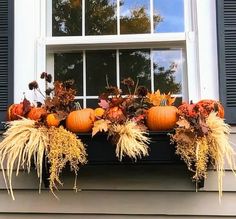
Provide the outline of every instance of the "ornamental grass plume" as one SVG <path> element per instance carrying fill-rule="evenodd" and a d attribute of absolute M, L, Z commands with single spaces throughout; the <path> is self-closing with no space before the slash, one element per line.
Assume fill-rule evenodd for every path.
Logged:
<path fill-rule="evenodd" d="M 222 195 L 223 178 L 225 161 L 225 159 L 236 177 L 235 170 L 235 153 L 230 143 L 229 138 L 230 130 L 230 126 L 224 122 L 224 120 L 217 116 L 215 112 L 211 112 L 206 120 L 206 124 L 207 124 L 210 130 L 209 134 L 208 135 L 208 140 L 210 145 L 209 148 L 209 156 L 213 165 L 213 166 L 216 170 L 218 174 L 218 181 L 219 199 L 221 199 Z"/>
<path fill-rule="evenodd" d="M 117 158 L 121 161 L 124 156 L 127 156 L 134 159 L 135 161 L 143 156 L 147 156 L 148 154 L 148 145 L 150 142 L 149 138 L 146 136 L 147 132 L 142 130 L 137 124 L 136 122 L 128 120 L 123 124 L 117 124 L 111 125 L 110 129 L 109 130 L 109 136 L 113 136 L 114 143 L 116 144 L 116 154 Z"/>
<path fill-rule="evenodd" d="M 40 181 L 39 186 L 39 191 L 41 190 L 42 176 L 42 169 L 44 154 L 47 148 L 48 144 L 47 129 L 44 127 L 36 127 L 36 122 L 28 119 L 22 118 L 21 120 L 17 120 L 13 121 L 7 123 L 8 128 L 4 135 L 4 140 L 0 144 L 0 161 L 4 179 L 8 191 L 11 195 L 13 200 L 15 200 L 12 187 L 12 177 L 13 171 L 16 165 L 16 177 L 19 173 L 20 168 L 26 168 L 29 174 L 31 167 L 31 162 L 33 159 L 36 168 L 38 177 Z M 6 174 L 4 168 L 4 164 L 6 161 Z"/>

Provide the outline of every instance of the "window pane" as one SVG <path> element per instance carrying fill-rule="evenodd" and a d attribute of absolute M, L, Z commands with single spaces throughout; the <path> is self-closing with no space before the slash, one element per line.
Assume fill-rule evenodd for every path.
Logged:
<path fill-rule="evenodd" d="M 82 0 L 52 0 L 52 35 L 55 36 L 78 36 L 82 35 Z"/>
<path fill-rule="evenodd" d="M 138 76 L 139 78 L 139 85 L 143 85 L 147 87 L 150 91 L 151 83 L 151 75 L 150 54 L 150 50 L 148 49 L 139 49 L 137 50 L 120 50 L 120 77 L 121 81 L 126 78 L 130 77 L 134 80 L 136 81 Z M 121 83 L 121 89 L 126 90 L 126 89 Z"/>
<path fill-rule="evenodd" d="M 66 80 L 74 79 L 75 81 L 75 86 L 77 90 L 77 95 L 82 97 L 83 93 L 83 58 L 82 53 L 57 53 L 55 54 L 54 55 L 54 76 L 55 80 L 65 81 Z"/>
<path fill-rule="evenodd" d="M 86 19 L 85 23 L 86 31 L 86 35 L 103 35 L 116 34 L 117 32 L 117 15 L 116 11 L 117 9 L 116 4 L 116 0 L 86 0 L 86 5 L 85 3 L 86 11 Z"/>
<path fill-rule="evenodd" d="M 131 0 L 122 0 L 120 4 L 120 33 L 123 34 L 127 34 L 146 33 L 150 33 L 150 0 L 135 0 L 137 1 Z"/>
<path fill-rule="evenodd" d="M 111 85 L 117 86 L 116 85 L 116 51 L 106 50 L 102 50 L 104 51 L 87 51 L 86 56 L 86 81 L 87 91 L 86 95 L 89 96 L 96 96 L 103 92 L 106 86 L 106 77 L 108 78 L 110 86 Z"/>
<path fill-rule="evenodd" d="M 170 92 L 173 94 L 182 94 L 183 69 L 183 65 L 182 50 L 180 49 L 175 49 L 171 50 L 155 50 L 153 51 L 154 71 L 154 86 L 155 90 L 159 89 L 162 92 L 166 93 Z"/>
<path fill-rule="evenodd" d="M 162 18 L 162 22 L 161 22 L 157 25 L 156 26 L 154 21 L 154 32 L 184 32 L 184 0 L 154 0 L 154 14 L 160 14 Z M 155 21 L 155 16 L 154 19 Z"/>
<path fill-rule="evenodd" d="M 87 106 L 85 107 L 93 108 L 94 109 L 98 107 L 99 107 L 98 102 L 99 102 L 98 99 L 87 99 L 86 101 L 87 105 L 86 103 Z"/>

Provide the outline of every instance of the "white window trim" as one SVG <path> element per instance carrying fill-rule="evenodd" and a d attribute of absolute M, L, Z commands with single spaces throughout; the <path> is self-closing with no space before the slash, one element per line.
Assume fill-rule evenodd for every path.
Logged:
<path fill-rule="evenodd" d="M 193 19 L 189 19 L 189 15 L 186 16 L 186 34 L 181 34 L 176 38 L 177 35 L 174 36 L 170 34 L 169 37 L 169 42 L 178 40 L 177 38 L 181 41 L 186 43 L 188 66 L 187 65 L 188 75 L 188 87 L 189 99 L 196 101 L 202 98 L 213 98 L 217 99 L 218 95 L 218 86 L 216 78 L 218 79 L 216 45 L 216 27 L 215 6 L 215 2 L 211 0 L 197 1 L 199 0 L 185 0 L 185 11 L 189 6 L 189 2 L 193 2 L 191 10 L 197 13 L 193 14 Z M 51 39 L 46 36 L 48 32 L 46 22 L 48 16 L 46 12 L 47 4 L 47 0 L 27 0 L 23 2 L 16 1 L 15 10 L 15 81 L 15 102 L 18 102 L 23 97 L 18 91 L 25 91 L 28 83 L 32 78 L 38 80 L 40 72 L 47 70 L 46 53 L 46 49 L 56 47 L 62 39 Z M 165 46 L 164 39 L 161 41 L 162 38 L 167 37 L 162 34 L 153 34 L 148 38 L 140 39 L 145 35 L 139 36 L 138 43 L 151 44 L 153 39 L 159 38 L 160 42 L 159 44 Z M 115 40 L 119 49 L 123 42 L 122 35 L 115 39 Z M 100 46 L 104 46 L 105 39 L 110 36 L 100 37 Z M 91 37 L 90 44 L 91 48 L 98 45 Z M 211 40 L 211 44 L 204 42 L 205 32 L 207 36 L 207 40 Z M 30 44 L 32 46 L 24 46 L 28 43 L 34 41 L 34 45 Z M 73 45 L 69 38 L 64 41 Z M 130 45 L 135 46 L 135 42 L 131 40 Z M 24 69 L 24 78 L 21 76 Z M 205 80 L 205 72 L 207 72 L 206 76 L 207 80 Z M 33 19 L 28 18 L 30 15 Z M 193 22 L 189 22 L 189 20 L 193 20 Z M 110 47 L 107 43 L 106 47 Z"/>

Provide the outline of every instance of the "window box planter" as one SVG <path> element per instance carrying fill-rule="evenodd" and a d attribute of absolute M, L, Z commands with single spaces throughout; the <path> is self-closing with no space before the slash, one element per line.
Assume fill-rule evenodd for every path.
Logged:
<path fill-rule="evenodd" d="M 115 154 L 115 145 L 113 145 L 107 135 L 102 133 L 98 134 L 92 138 L 91 133 L 78 133 L 79 138 L 87 145 L 88 163 L 87 165 L 100 165 L 104 164 L 119 165 L 133 165 L 164 164 L 183 164 L 179 157 L 175 154 L 175 145 L 170 142 L 170 131 L 165 131 L 161 132 L 149 132 L 149 136 L 152 142 L 149 145 L 149 156 L 141 158 L 136 161 L 126 157 L 123 158 L 121 162 L 118 159 Z M 48 170 L 50 164 L 45 163 L 43 173 L 43 179 L 45 187 L 48 188 L 49 184 L 48 178 L 49 176 Z M 197 188 L 201 188 L 204 187 L 204 180 L 196 183 Z"/>

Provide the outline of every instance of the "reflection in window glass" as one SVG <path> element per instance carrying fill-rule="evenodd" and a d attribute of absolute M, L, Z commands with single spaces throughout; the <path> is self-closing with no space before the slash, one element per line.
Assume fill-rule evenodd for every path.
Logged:
<path fill-rule="evenodd" d="M 86 95 L 89 96 L 95 96 L 103 92 L 106 86 L 106 77 L 108 78 L 110 86 L 111 85 L 117 86 L 116 85 L 116 51 L 110 50 L 105 50 L 101 51 L 87 51 L 86 54 L 86 81 L 87 91 Z"/>
<path fill-rule="evenodd" d="M 117 8 L 116 7 L 116 0 L 86 0 L 85 2 L 86 16 L 85 24 L 86 30 L 86 35 L 105 35 L 116 34 L 117 32 L 117 16 L 116 12 Z"/>
<path fill-rule="evenodd" d="M 150 91 L 151 83 L 151 75 L 150 54 L 150 50 L 148 49 L 140 49 L 138 50 L 120 50 L 120 79 L 121 81 L 126 78 L 131 77 L 132 79 L 136 81 L 138 76 L 139 78 L 139 85 L 143 85 L 147 87 Z M 125 88 L 121 83 L 121 89 L 126 90 L 126 86 Z"/>
<path fill-rule="evenodd" d="M 87 107 L 95 109 L 95 108 L 99 107 L 98 102 L 99 102 L 98 99 L 87 99 L 86 102 Z"/>
<path fill-rule="evenodd" d="M 77 92 L 78 97 L 83 95 L 83 58 L 82 53 L 57 53 L 55 54 L 54 55 L 54 76 L 55 80 L 65 81 L 68 80 L 73 79 L 75 82 L 75 89 L 76 87 L 78 94 Z"/>
<path fill-rule="evenodd" d="M 82 0 L 52 0 L 52 35 L 55 36 L 78 36 L 82 35 Z"/>
<path fill-rule="evenodd" d="M 150 33 L 150 1 L 148 0 L 135 0 L 137 1 L 129 0 L 122 0 L 120 4 L 120 33 L 123 34 L 147 33 Z"/>
<path fill-rule="evenodd" d="M 155 25 L 154 28 L 154 32 L 184 32 L 184 0 L 154 0 L 154 13 L 161 14 L 163 20 L 161 21 L 159 25 Z"/>
<path fill-rule="evenodd" d="M 166 93 L 170 92 L 174 94 L 182 94 L 182 90 L 183 70 L 183 64 L 182 51 L 181 49 L 177 49 L 175 50 L 153 50 L 153 54 L 154 82 L 154 86 L 155 90 L 159 89 L 162 92 Z"/>

